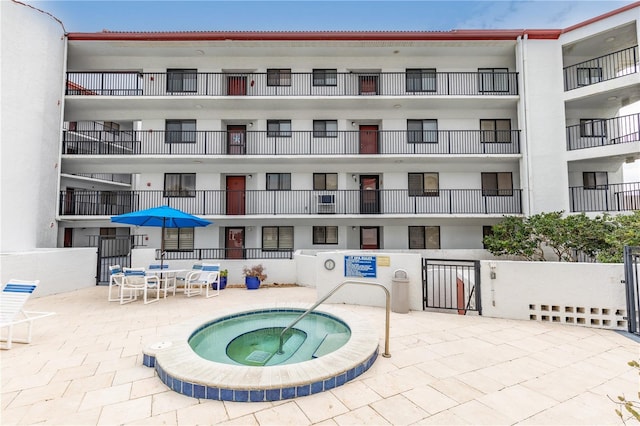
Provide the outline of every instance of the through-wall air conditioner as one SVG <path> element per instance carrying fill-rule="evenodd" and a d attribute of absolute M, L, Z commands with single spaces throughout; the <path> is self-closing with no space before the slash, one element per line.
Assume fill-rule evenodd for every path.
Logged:
<path fill-rule="evenodd" d="M 318 214 L 335 214 L 335 195 L 318 195 Z"/>

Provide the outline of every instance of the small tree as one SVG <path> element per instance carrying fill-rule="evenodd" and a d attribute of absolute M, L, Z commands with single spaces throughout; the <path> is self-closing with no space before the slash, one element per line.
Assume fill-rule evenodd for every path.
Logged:
<path fill-rule="evenodd" d="M 534 260 L 545 261 L 545 250 L 553 252 L 558 261 L 577 261 L 577 254 L 582 253 L 592 257 L 611 248 L 611 234 L 618 226 L 606 215 L 592 219 L 584 214 L 572 215 L 563 218 L 563 211 L 552 212 L 533 215 L 527 218 L 513 217 L 506 217 L 504 221 L 492 227 L 493 235 L 485 237 L 484 242 L 487 250 L 496 255 L 510 255 L 521 256 L 528 260 Z"/>
<path fill-rule="evenodd" d="M 636 210 L 631 215 L 622 215 L 616 216 L 613 220 L 609 231 L 605 237 L 607 243 L 607 247 L 598 253 L 597 257 L 599 262 L 608 263 L 623 263 L 623 249 L 625 245 L 632 246 L 640 246 L 640 211 Z"/>

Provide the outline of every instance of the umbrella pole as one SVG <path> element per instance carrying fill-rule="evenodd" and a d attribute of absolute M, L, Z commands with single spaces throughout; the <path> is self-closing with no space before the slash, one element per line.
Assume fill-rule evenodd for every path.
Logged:
<path fill-rule="evenodd" d="M 164 270 L 163 269 L 164 253 L 164 244 L 165 224 L 166 218 L 163 217 L 163 224 L 161 230 L 161 258 L 160 271 Z"/>

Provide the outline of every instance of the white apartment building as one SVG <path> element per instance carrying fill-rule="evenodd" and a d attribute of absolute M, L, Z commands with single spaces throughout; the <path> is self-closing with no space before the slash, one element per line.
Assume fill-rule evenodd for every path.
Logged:
<path fill-rule="evenodd" d="M 110 216 L 165 204 L 213 221 L 214 227 L 171 230 L 164 235 L 168 258 L 210 258 L 221 259 L 290 257 L 293 250 L 382 249 L 389 250 L 482 249 L 483 235 L 506 215 L 525 215 L 553 211 L 617 214 L 640 209 L 640 182 L 624 182 L 623 164 L 640 159 L 640 80 L 638 50 L 639 2 L 565 29 L 521 30 L 459 30 L 447 32 L 207 32 L 151 33 L 123 32 L 67 33 L 50 17 L 15 3 L 2 2 L 2 200 L 2 251 L 92 245 L 98 235 L 138 235 L 134 243 L 159 249 L 162 236 L 159 228 L 130 228 L 110 223 Z"/>

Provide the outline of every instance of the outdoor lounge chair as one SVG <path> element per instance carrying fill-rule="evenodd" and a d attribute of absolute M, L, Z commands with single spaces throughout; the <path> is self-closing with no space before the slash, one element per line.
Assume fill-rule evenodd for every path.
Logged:
<path fill-rule="evenodd" d="M 120 304 L 128 303 L 137 300 L 138 294 L 142 291 L 144 304 L 146 304 L 159 301 L 161 289 L 159 278 L 155 275 L 151 275 L 147 274 L 145 268 L 125 268 L 123 270 L 124 275 L 123 282 L 120 293 Z M 155 291 L 156 298 L 151 299 L 147 298 L 149 291 Z"/>
<path fill-rule="evenodd" d="M 219 287 L 220 271 L 220 264 L 202 264 L 202 269 L 199 271 L 192 271 L 186 276 L 185 283 L 185 296 L 190 297 L 202 294 L 204 289 L 204 293 L 206 298 L 218 296 L 220 291 Z M 215 293 L 210 293 L 215 283 Z"/>
<path fill-rule="evenodd" d="M 124 274 L 121 265 L 113 265 L 109 267 L 110 275 L 109 284 L 108 301 L 111 302 L 120 300 L 120 293 L 124 278 Z M 114 296 L 112 293 L 112 291 L 115 287 L 118 291 Z"/>
<path fill-rule="evenodd" d="M 29 281 L 11 279 L 5 286 L 0 295 L 0 328 L 8 327 L 7 337 L 0 339 L 1 342 L 7 342 L 0 347 L 2 349 L 11 349 L 13 342 L 20 343 L 30 343 L 32 336 L 32 324 L 34 320 L 48 316 L 53 315 L 55 312 L 43 312 L 27 311 L 23 310 L 24 305 L 39 284 L 39 280 Z M 13 338 L 13 326 L 26 322 L 28 329 L 26 338 Z"/>

